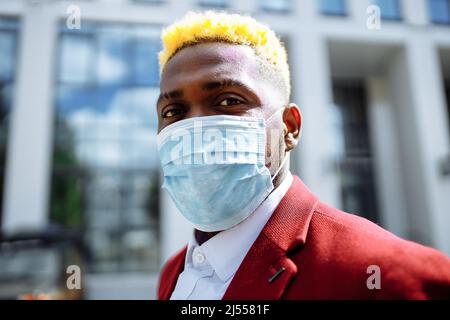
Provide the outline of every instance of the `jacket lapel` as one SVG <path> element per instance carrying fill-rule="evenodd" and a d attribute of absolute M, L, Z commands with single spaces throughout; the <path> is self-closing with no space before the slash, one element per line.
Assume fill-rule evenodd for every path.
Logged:
<path fill-rule="evenodd" d="M 160 289 L 158 295 L 158 300 L 169 300 L 175 288 L 176 283 L 178 278 L 180 274 L 184 268 L 185 257 L 187 252 L 187 247 L 185 247 L 177 256 L 174 262 L 174 267 L 167 270 L 168 274 L 160 279 L 164 279 L 164 283 L 160 283 Z"/>
<path fill-rule="evenodd" d="M 296 275 L 298 266 L 288 257 L 289 252 L 301 246 L 305 243 L 310 221 L 318 200 L 307 188 L 298 177 L 294 176 L 294 182 L 247 254 L 229 286 L 223 298 L 224 300 L 241 299 L 247 300 L 256 299 L 280 299 L 286 288 Z"/>

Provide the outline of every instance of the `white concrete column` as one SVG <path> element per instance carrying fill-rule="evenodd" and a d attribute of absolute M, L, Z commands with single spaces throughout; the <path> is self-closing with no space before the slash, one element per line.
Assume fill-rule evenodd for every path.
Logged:
<path fill-rule="evenodd" d="M 341 203 L 339 179 L 333 165 L 335 160 L 334 147 L 332 124 L 332 101 L 331 78 L 326 40 L 317 33 L 310 30 L 304 29 L 294 35 L 291 45 L 291 72 L 294 76 L 293 83 L 293 96 L 292 100 L 300 106 L 303 116 L 303 128 L 301 140 L 295 151 L 298 162 L 293 164 L 293 168 L 300 167 L 301 178 L 322 200 L 340 208 Z"/>
<path fill-rule="evenodd" d="M 389 89 L 397 110 L 397 120 L 399 136 L 399 143 L 404 184 L 407 195 L 408 223 L 408 238 L 434 246 L 450 255 L 450 236 L 448 232 L 450 204 L 450 178 L 441 176 L 439 165 L 442 160 L 449 152 L 449 140 L 446 119 L 446 108 L 437 49 L 425 33 L 417 32 L 414 38 L 408 39 L 404 49 L 390 59 L 389 72 Z"/>
<path fill-rule="evenodd" d="M 411 87 L 412 103 L 410 107 L 414 122 L 409 124 L 416 130 L 415 141 L 417 148 L 417 155 L 420 167 L 418 172 L 412 171 L 411 174 L 420 175 L 420 192 L 425 196 L 427 212 L 417 214 L 429 215 L 431 230 L 435 246 L 450 255 L 450 234 L 447 229 L 450 224 L 450 179 L 441 175 L 439 165 L 443 158 L 449 154 L 450 143 L 447 128 L 447 115 L 446 102 L 442 86 L 442 78 L 438 50 L 425 32 L 415 36 L 408 41 L 406 53 L 408 72 Z"/>
<path fill-rule="evenodd" d="M 245 1 L 235 0 L 229 0 L 230 6 L 231 9 L 240 13 L 252 14 L 259 14 L 261 10 L 259 1 L 257 0 L 249 0 Z"/>
<path fill-rule="evenodd" d="M 367 80 L 367 88 L 369 104 L 368 110 L 369 114 L 368 118 L 373 155 L 377 195 L 380 213 L 381 222 L 383 226 L 400 237 L 407 237 L 408 222 L 405 191 L 402 176 L 400 150 L 397 128 L 395 107 L 389 99 L 389 94 L 387 88 L 387 80 L 383 77 L 372 77 Z"/>
<path fill-rule="evenodd" d="M 429 14 L 427 0 L 401 0 L 400 3 L 403 16 L 405 21 L 412 25 L 421 26 L 428 24 L 429 18 Z"/>
<path fill-rule="evenodd" d="M 364 27 L 366 26 L 366 22 L 368 18 L 367 9 L 370 5 L 374 4 L 374 1 L 370 0 L 353 0 L 346 2 L 348 3 L 348 7 L 349 15 L 360 25 Z"/>
<path fill-rule="evenodd" d="M 321 16 L 319 2 L 318 0 L 304 0 L 300 1 L 292 1 L 299 19 L 298 24 L 302 24 L 308 28 L 315 28 L 314 25 L 309 25 L 306 23 L 310 22 L 315 19 L 319 18 Z"/>
<path fill-rule="evenodd" d="M 7 160 L 6 179 L 3 210 L 4 214 L 3 225 L 3 231 L 12 231 L 23 228 L 39 228 L 46 224 L 48 212 L 50 157 L 52 147 L 53 111 L 53 69 L 56 64 L 54 56 L 56 35 L 55 14 L 48 7 L 39 5 L 28 5 L 22 17 L 22 26 L 20 30 L 20 50 L 12 115 L 10 130 L 9 145 Z"/>

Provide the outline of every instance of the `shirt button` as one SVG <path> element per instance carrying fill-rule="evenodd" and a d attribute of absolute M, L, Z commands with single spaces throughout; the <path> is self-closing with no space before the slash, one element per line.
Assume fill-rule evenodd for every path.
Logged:
<path fill-rule="evenodd" d="M 202 252 L 197 252 L 194 257 L 196 263 L 198 264 L 202 264 L 204 263 L 206 259 L 204 255 L 204 254 L 200 253 Z"/>

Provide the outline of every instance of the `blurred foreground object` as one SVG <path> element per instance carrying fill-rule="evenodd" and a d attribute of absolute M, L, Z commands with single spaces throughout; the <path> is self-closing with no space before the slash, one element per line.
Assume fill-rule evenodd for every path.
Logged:
<path fill-rule="evenodd" d="M 39 231 L 23 232 L 12 234 L 0 234 L 0 286 L 0 299 L 47 300 L 83 299 L 84 295 L 83 286 L 83 266 L 86 254 L 80 235 L 76 232 L 52 228 Z M 67 266 L 76 265 L 81 269 L 81 284 L 80 289 L 68 289 L 67 280 L 72 274 L 66 272 Z"/>

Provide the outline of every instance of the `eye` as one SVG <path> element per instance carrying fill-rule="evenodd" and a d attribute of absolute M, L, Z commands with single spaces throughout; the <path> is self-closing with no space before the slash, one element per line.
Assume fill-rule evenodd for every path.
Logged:
<path fill-rule="evenodd" d="M 161 115 L 162 118 L 169 118 L 177 116 L 185 112 L 185 109 L 180 106 L 172 106 L 174 105 L 166 107 L 162 110 Z"/>
<path fill-rule="evenodd" d="M 229 97 L 222 100 L 221 101 L 218 105 L 221 106 L 228 106 L 241 104 L 244 102 L 241 100 L 233 97 Z"/>

